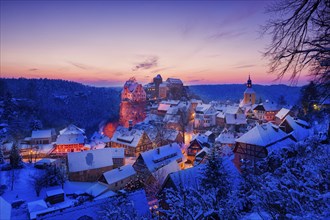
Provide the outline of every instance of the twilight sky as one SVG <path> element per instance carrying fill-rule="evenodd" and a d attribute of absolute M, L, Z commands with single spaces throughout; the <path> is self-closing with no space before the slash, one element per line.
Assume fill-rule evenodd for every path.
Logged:
<path fill-rule="evenodd" d="M 288 84 L 287 80 L 273 82 L 276 76 L 267 74 L 267 60 L 263 59 L 261 53 L 269 42 L 269 38 L 260 38 L 259 26 L 264 24 L 268 15 L 264 14 L 264 7 L 270 2 L 262 1 L 182 1 L 178 2 L 172 1 L 142 2 L 126 1 L 122 2 L 94 1 L 1 1 L 0 30 L 0 53 L 1 77 L 52 78 L 57 78 L 76 81 L 97 86 L 121 86 L 130 76 L 135 76 L 139 82 L 144 83 L 151 81 L 154 76 L 159 73 L 165 78 L 170 77 L 181 78 L 185 84 L 204 84 L 245 83 L 249 73 L 254 83 L 265 84 Z M 299 84 L 305 84 L 307 78 L 301 77 Z"/>

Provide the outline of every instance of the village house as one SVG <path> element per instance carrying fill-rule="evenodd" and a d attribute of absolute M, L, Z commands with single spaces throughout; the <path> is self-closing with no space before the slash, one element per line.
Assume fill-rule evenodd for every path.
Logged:
<path fill-rule="evenodd" d="M 216 139 L 215 142 L 221 147 L 228 146 L 232 148 L 234 148 L 236 142 L 235 141 L 235 132 L 233 131 L 227 130 L 229 129 L 224 129 Z"/>
<path fill-rule="evenodd" d="M 289 135 L 282 131 L 279 127 L 275 125 L 270 122 L 259 125 L 258 124 L 253 128 L 243 135 L 236 140 L 234 151 L 235 156 L 234 159 L 235 166 L 239 169 L 242 161 L 248 161 L 253 164 L 260 159 L 267 157 L 268 153 L 268 149 L 274 145 L 279 146 L 279 145 L 284 146 L 294 143 L 294 142 Z"/>
<path fill-rule="evenodd" d="M 113 191 L 116 191 L 124 188 L 129 182 L 134 180 L 136 177 L 136 172 L 133 167 L 132 165 L 124 165 L 126 166 L 119 167 L 110 171 L 108 171 L 102 174 L 102 176 L 97 180 L 106 184 L 107 184 L 109 189 Z"/>
<path fill-rule="evenodd" d="M 255 106 L 253 108 L 254 115 L 258 120 L 263 121 L 267 121 L 271 122 L 275 121 L 275 116 L 280 110 L 281 109 L 276 103 L 267 101 L 266 102 L 258 104 Z"/>
<path fill-rule="evenodd" d="M 308 137 L 310 136 L 311 132 L 310 127 L 311 127 L 306 121 L 296 118 L 294 118 L 289 115 L 287 115 L 283 121 L 279 126 L 283 131 L 292 136 L 295 141 L 300 141 L 304 140 Z"/>
<path fill-rule="evenodd" d="M 55 129 L 48 129 L 46 130 L 33 130 L 32 133 L 30 141 L 31 145 L 50 144 L 56 141 L 56 134 Z"/>
<path fill-rule="evenodd" d="M 283 121 L 287 115 L 293 116 L 293 112 L 289 109 L 285 108 L 281 108 L 281 109 L 275 116 L 275 123 L 278 125 L 280 125 Z"/>
<path fill-rule="evenodd" d="M 101 175 L 105 172 L 113 169 L 112 149 L 108 148 L 93 150 L 78 152 L 67 153 L 68 172 L 68 176 L 70 181 L 91 182 L 97 181 Z"/>
<path fill-rule="evenodd" d="M 204 148 L 206 147 L 209 148 L 213 146 L 212 142 L 211 141 L 207 135 L 198 133 L 198 134 L 193 136 L 187 149 L 187 154 L 188 158 L 187 159 L 192 162 L 194 161 L 196 154 Z"/>
<path fill-rule="evenodd" d="M 197 129 L 202 129 L 211 127 L 216 125 L 216 117 L 217 113 L 214 107 L 210 104 L 198 104 L 195 110 L 194 124 L 194 128 Z"/>
<path fill-rule="evenodd" d="M 166 145 L 152 150 L 141 153 L 133 165 L 134 168 L 141 177 L 142 175 L 144 182 L 150 182 L 154 181 L 154 176 L 155 172 L 174 161 L 177 163 L 177 167 L 184 168 L 184 164 L 185 160 L 184 156 L 181 151 L 180 145 L 176 143 Z"/>
<path fill-rule="evenodd" d="M 85 130 L 76 126 L 72 124 L 66 128 L 60 131 L 56 141 L 56 145 L 52 153 L 52 154 L 61 155 L 66 154 L 69 152 L 79 152 L 83 150 L 87 150 L 88 149 L 84 146 L 86 141 Z"/>
<path fill-rule="evenodd" d="M 131 128 L 127 128 L 119 126 L 116 130 L 111 139 L 111 148 L 124 148 L 125 150 L 125 156 L 132 157 L 136 157 L 140 154 L 139 153 L 147 151 L 153 149 L 152 143 L 145 131 L 137 129 Z"/>
<path fill-rule="evenodd" d="M 61 208 L 61 206 L 52 206 L 48 208 L 46 203 L 42 200 L 38 200 L 39 202 L 34 205 L 34 209 L 40 208 L 39 211 L 33 212 L 33 218 L 30 219 L 51 220 L 74 219 L 85 220 L 100 219 L 100 214 L 104 211 L 104 207 L 112 201 L 118 204 L 118 209 L 123 210 L 123 212 L 132 217 L 133 216 L 137 219 L 150 219 L 151 215 L 146 197 L 145 190 L 136 190 L 138 191 L 131 192 L 115 193 L 111 191 L 108 191 L 102 194 L 95 198 L 91 201 L 80 203 L 73 205 L 70 202 L 68 207 Z M 128 203 L 121 203 L 118 201 L 123 201 L 124 199 Z M 111 201 L 108 199 L 111 198 Z M 40 207 L 37 206 L 40 204 Z"/>

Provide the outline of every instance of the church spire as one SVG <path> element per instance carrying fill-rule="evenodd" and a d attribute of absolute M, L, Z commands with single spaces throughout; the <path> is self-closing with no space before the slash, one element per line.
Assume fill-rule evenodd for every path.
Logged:
<path fill-rule="evenodd" d="M 250 73 L 249 76 L 249 77 L 247 81 L 247 88 L 252 88 L 252 81 L 250 77 Z"/>

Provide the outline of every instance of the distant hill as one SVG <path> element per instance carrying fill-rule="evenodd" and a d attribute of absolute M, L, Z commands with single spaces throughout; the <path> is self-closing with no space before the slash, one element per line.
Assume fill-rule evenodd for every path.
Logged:
<path fill-rule="evenodd" d="M 49 128 L 53 127 L 57 129 L 61 129 L 71 123 L 86 129 L 86 133 L 89 135 L 94 131 L 98 130 L 101 121 L 114 120 L 118 119 L 120 96 L 119 90 L 111 88 L 100 88 L 88 86 L 79 83 L 61 80 L 39 79 L 30 79 L 20 78 L 18 79 L 0 79 L 0 97 L 3 101 L 7 93 L 11 94 L 14 101 L 13 116 L 13 122 L 7 124 L 19 124 L 21 128 L 18 128 L 23 136 L 30 131 L 31 121 L 38 120 L 42 122 L 44 128 Z"/>
<path fill-rule="evenodd" d="M 189 86 L 189 91 L 199 96 L 203 100 L 208 102 L 212 100 L 220 101 L 224 101 L 228 100 L 237 102 L 243 98 L 243 94 L 247 86 L 243 84 L 221 84 L 217 85 L 199 85 Z M 253 89 L 254 89 L 256 93 L 257 101 L 261 98 L 263 101 L 268 100 L 277 102 L 280 96 L 283 96 L 286 102 L 292 105 L 297 103 L 299 99 L 301 87 L 295 87 L 284 85 L 269 85 L 271 86 L 263 85 L 253 85 Z"/>

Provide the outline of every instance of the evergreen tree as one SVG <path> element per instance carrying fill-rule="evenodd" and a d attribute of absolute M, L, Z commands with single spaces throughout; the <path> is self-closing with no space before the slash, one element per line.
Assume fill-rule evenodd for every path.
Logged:
<path fill-rule="evenodd" d="M 223 164 L 223 160 L 221 156 L 221 149 L 216 144 L 212 149 L 207 162 L 206 165 L 201 182 L 202 188 L 203 186 L 205 193 L 211 194 L 210 198 L 213 198 L 211 203 L 213 207 L 211 208 L 215 211 L 212 213 L 210 213 L 210 217 L 213 218 L 221 217 L 226 215 L 226 208 L 229 198 L 230 186 L 228 173 L 227 173 Z"/>
<path fill-rule="evenodd" d="M 22 158 L 20 154 L 19 147 L 15 144 L 14 144 L 10 152 L 10 164 L 13 169 L 22 168 L 23 164 L 22 162 Z"/>
<path fill-rule="evenodd" d="M 318 101 L 319 97 L 319 94 L 317 86 L 312 80 L 308 85 L 303 88 L 301 94 L 301 103 L 304 110 L 305 115 L 312 112 L 313 110 L 313 104 L 314 104 Z"/>

